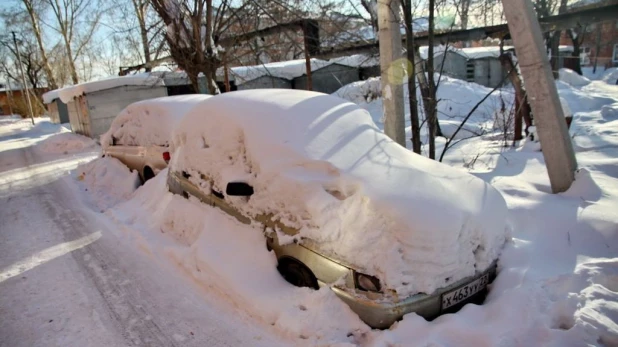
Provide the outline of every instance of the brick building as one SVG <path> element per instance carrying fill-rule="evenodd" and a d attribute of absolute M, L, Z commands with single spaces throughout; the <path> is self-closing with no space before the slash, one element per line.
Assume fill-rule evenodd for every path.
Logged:
<path fill-rule="evenodd" d="M 596 63 L 597 67 L 604 67 L 606 68 L 618 66 L 618 18 L 612 20 L 599 23 L 594 23 L 582 26 L 579 30 L 581 32 L 576 39 L 580 44 L 580 56 L 581 66 L 592 66 Z M 594 7 L 610 5 L 616 1 L 614 0 L 608 1 L 599 1 L 592 3 L 582 1 L 582 5 L 574 4 L 570 10 L 580 10 Z M 562 31 L 560 45 L 574 45 L 573 41 L 568 35 L 566 31 Z"/>

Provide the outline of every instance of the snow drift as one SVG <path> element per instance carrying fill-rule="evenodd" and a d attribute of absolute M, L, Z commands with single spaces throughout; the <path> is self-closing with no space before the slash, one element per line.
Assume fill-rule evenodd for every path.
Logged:
<path fill-rule="evenodd" d="M 46 153 L 70 153 L 82 151 L 82 150 L 96 146 L 95 141 L 85 136 L 67 132 L 63 132 L 49 137 L 38 145 L 40 150 Z"/>
<path fill-rule="evenodd" d="M 165 146 L 169 145 L 169 141 L 171 136 L 171 132 L 175 125 L 186 113 L 190 109 L 201 101 L 208 99 L 210 95 L 182 95 L 178 96 L 164 97 L 145 100 L 131 104 L 121 111 L 119 115 L 115 118 L 107 132 L 101 136 L 101 144 L 104 149 L 113 144 L 113 138 L 116 138 L 116 145 Z"/>
<path fill-rule="evenodd" d="M 592 82 L 587 78 L 578 74 L 574 71 L 566 68 L 559 69 L 559 80 L 560 80 L 572 86 L 577 87 L 582 87 Z"/>
<path fill-rule="evenodd" d="M 244 179 L 255 188 L 256 193 L 249 199 L 227 197 L 243 212 L 249 215 L 272 212 L 276 219 L 300 230 L 299 236 L 318 241 L 324 251 L 376 277 L 403 296 L 420 292 L 427 293 L 487 268 L 497 257 L 505 240 L 506 218 L 506 205 L 500 194 L 478 178 L 414 154 L 390 140 L 375 125 L 367 112 L 342 99 L 314 92 L 270 89 L 245 91 L 220 95 L 204 101 L 192 109 L 173 132 L 171 170 L 188 172 L 196 184 L 209 194 L 211 189 L 224 192 L 227 182 Z M 211 178 L 214 186 L 199 179 L 200 173 Z"/>
<path fill-rule="evenodd" d="M 109 157 L 103 157 L 79 166 L 74 173 L 74 177 L 79 181 L 83 181 L 83 188 L 88 191 L 91 198 L 100 209 L 105 210 L 123 201 L 129 199 L 140 183 L 138 172 L 130 170 L 117 159 Z"/>

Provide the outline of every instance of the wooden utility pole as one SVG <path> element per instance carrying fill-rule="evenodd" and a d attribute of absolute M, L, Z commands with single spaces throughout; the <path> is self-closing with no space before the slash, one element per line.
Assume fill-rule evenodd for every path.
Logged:
<path fill-rule="evenodd" d="M 568 190 L 574 180 L 574 173 L 577 168 L 577 164 L 561 105 L 544 45 L 540 27 L 530 0 L 502 0 L 502 2 L 510 33 L 513 40 L 528 96 L 547 169 L 553 193 L 562 192 Z"/>
<path fill-rule="evenodd" d="M 302 28 L 303 32 L 304 50 L 306 70 L 307 80 L 306 89 L 312 92 L 312 77 L 311 58 L 309 42 L 309 30 L 308 26 L 306 22 L 304 22 Z"/>
<path fill-rule="evenodd" d="M 402 81 L 396 80 L 395 76 L 402 73 L 404 69 L 402 55 L 402 42 L 400 30 L 399 12 L 400 0 L 380 0 L 378 3 L 378 19 L 380 56 L 382 91 L 382 95 L 385 124 L 384 128 L 385 134 L 396 142 L 405 147 L 405 133 L 403 93 Z"/>

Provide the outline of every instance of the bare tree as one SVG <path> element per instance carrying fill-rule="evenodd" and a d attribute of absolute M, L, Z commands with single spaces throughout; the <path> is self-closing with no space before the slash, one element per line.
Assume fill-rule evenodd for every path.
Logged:
<path fill-rule="evenodd" d="M 415 77 L 416 77 L 417 62 L 422 63 L 422 61 L 418 61 L 415 56 L 417 48 L 415 47 L 414 38 L 412 14 L 412 0 L 405 0 L 403 4 L 404 17 L 406 32 L 406 53 L 411 71 L 408 71 L 408 94 L 410 109 L 411 131 L 411 139 L 413 151 L 418 154 L 421 154 L 420 124 L 418 110 L 418 102 L 417 98 Z"/>
<path fill-rule="evenodd" d="M 57 89 L 58 86 L 54 77 L 49 60 L 47 51 L 43 42 L 43 35 L 41 25 L 40 14 L 44 12 L 44 2 L 40 0 L 21 0 L 28 14 L 29 23 L 32 30 L 32 34 L 36 40 L 42 63 L 42 67 L 45 72 L 48 86 L 52 89 Z"/>
<path fill-rule="evenodd" d="M 221 1 L 218 8 L 213 7 L 212 0 L 152 0 L 152 5 L 167 27 L 166 38 L 171 55 L 180 68 L 186 72 L 195 90 L 199 91 L 198 77 L 199 73 L 204 73 L 209 93 L 214 94 L 219 92 L 215 80 L 217 68 L 221 65 L 221 61 L 216 41 L 228 27 L 232 18 L 230 14 L 230 2 L 226 0 Z"/>
<path fill-rule="evenodd" d="M 55 21 L 54 25 L 49 24 L 61 36 L 67 58 L 68 66 L 72 82 L 76 85 L 80 81 L 75 63 L 90 42 L 99 24 L 99 22 L 104 11 L 96 1 L 80 0 L 44 0 L 52 11 Z"/>
<path fill-rule="evenodd" d="M 113 46 L 115 55 L 110 55 L 106 58 L 108 67 L 117 63 L 110 64 L 115 56 L 119 65 L 132 65 L 143 64 L 146 71 L 151 71 L 152 67 L 152 62 L 157 60 L 166 50 L 166 42 L 163 33 L 165 28 L 161 19 L 153 8 L 150 0 L 113 0 L 114 7 L 107 15 L 105 21 L 110 23 L 105 25 L 109 27 L 113 30 L 113 43 L 106 46 Z"/>

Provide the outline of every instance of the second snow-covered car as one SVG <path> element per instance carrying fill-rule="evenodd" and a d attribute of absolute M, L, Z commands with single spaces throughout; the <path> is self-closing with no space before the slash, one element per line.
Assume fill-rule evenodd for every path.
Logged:
<path fill-rule="evenodd" d="M 277 257 L 279 273 L 293 285 L 317 288 L 327 285 L 371 327 L 386 328 L 407 313 L 414 312 L 428 319 L 456 310 L 464 304 L 481 299 L 496 274 L 496 262 L 505 241 L 507 208 L 504 199 L 496 190 L 477 177 L 415 154 L 394 142 L 376 127 L 368 112 L 345 100 L 321 93 L 293 90 L 264 89 L 228 93 L 215 96 L 195 106 L 183 119 L 174 131 L 171 146 L 173 153 L 168 175 L 169 190 L 173 193 L 195 198 L 263 231 L 266 237 L 266 246 Z"/>
<path fill-rule="evenodd" d="M 155 176 L 158 172 L 167 167 L 170 157 L 169 145 L 172 129 L 179 122 L 189 109 L 198 103 L 209 98 L 209 95 L 180 95 L 150 99 L 141 101 L 131 104 L 121 111 L 112 123 L 110 129 L 100 137 L 104 154 L 118 159 L 129 168 L 138 172 L 143 182 Z"/>

